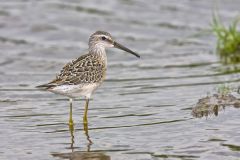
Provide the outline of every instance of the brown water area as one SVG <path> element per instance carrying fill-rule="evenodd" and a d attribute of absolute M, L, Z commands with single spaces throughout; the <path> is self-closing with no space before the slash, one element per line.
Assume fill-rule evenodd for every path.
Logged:
<path fill-rule="evenodd" d="M 240 0 L 180 0 L 54 0 L 43 0 L 39 1 L 29 0 L 0 0 L 0 129 L 0 160 L 33 160 L 65 159 L 138 160 L 176 159 L 181 160 L 207 159 L 216 160 L 237 160 L 240 156 L 240 124 L 239 120 L 240 112 L 239 107 L 231 107 L 219 108 L 218 116 L 209 116 L 205 118 L 195 118 L 192 114 L 192 108 L 198 104 L 199 100 L 214 92 L 219 84 L 227 83 L 237 88 L 240 80 L 239 70 L 232 66 L 221 64 L 215 53 L 216 40 L 213 34 L 209 31 L 214 8 L 218 8 L 220 17 L 224 23 L 229 24 L 233 18 L 239 14 Z M 88 37 L 97 30 L 104 30 L 110 32 L 119 42 L 136 51 L 141 55 L 141 60 L 116 49 L 108 49 L 108 69 L 105 83 L 99 88 L 93 96 L 89 106 L 88 126 L 83 126 L 82 119 L 84 108 L 84 99 L 75 100 L 73 104 L 73 117 L 75 124 L 72 128 L 68 126 L 69 103 L 67 98 L 59 95 L 37 89 L 35 86 L 45 83 L 54 78 L 64 64 L 82 55 L 88 46 Z"/>

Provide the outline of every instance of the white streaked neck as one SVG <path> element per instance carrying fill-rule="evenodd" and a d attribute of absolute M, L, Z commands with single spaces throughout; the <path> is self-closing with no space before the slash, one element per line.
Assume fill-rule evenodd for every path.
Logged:
<path fill-rule="evenodd" d="M 99 56 L 100 57 L 101 57 L 106 60 L 107 59 L 105 47 L 104 46 L 99 44 L 95 44 L 94 46 L 89 47 L 89 51 L 91 54 L 95 54 Z"/>

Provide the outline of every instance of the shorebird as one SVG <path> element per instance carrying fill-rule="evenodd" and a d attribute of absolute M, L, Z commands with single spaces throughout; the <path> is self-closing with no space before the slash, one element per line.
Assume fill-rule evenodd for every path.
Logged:
<path fill-rule="evenodd" d="M 83 119 L 83 123 L 86 124 L 88 123 L 87 116 L 88 107 L 90 98 L 94 91 L 101 85 L 105 78 L 107 66 L 107 58 L 105 49 L 114 47 L 122 50 L 132 54 L 139 58 L 140 58 L 140 55 L 136 53 L 122 45 L 116 42 L 113 38 L 108 32 L 102 31 L 97 31 L 91 35 L 88 43 L 89 47 L 87 52 L 83 55 L 76 59 L 71 62 L 67 63 L 62 69 L 55 79 L 48 83 L 43 85 L 38 86 L 36 87 L 41 88 L 57 94 L 63 95 L 69 97 L 70 103 L 70 112 L 69 125 L 73 125 L 72 114 L 72 101 L 74 98 L 78 98 L 82 96 L 85 97 L 86 102 L 85 103 L 85 107 Z"/>

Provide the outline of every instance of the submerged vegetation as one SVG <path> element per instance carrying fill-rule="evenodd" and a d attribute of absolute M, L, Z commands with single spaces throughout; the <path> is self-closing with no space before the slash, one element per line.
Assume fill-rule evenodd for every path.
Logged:
<path fill-rule="evenodd" d="M 208 115 L 213 115 L 218 116 L 218 112 L 225 109 L 226 106 L 232 106 L 236 108 L 240 108 L 240 100 L 236 97 L 231 94 L 232 90 L 233 91 L 229 86 L 224 84 L 224 85 L 219 86 L 217 90 L 219 91 L 215 94 L 206 96 L 206 97 L 200 99 L 192 110 L 192 115 L 197 118 L 206 117 L 210 116 Z"/>
<path fill-rule="evenodd" d="M 240 21 L 240 17 L 235 18 L 231 24 L 230 23 L 229 27 L 224 26 L 219 17 L 217 14 L 213 14 L 212 30 L 215 34 L 217 38 L 217 53 L 220 57 L 222 62 L 226 64 L 239 63 L 240 63 L 240 33 L 238 30 L 237 26 L 239 21 Z"/>
<path fill-rule="evenodd" d="M 231 91 L 232 93 L 233 89 L 230 89 L 232 88 L 228 85 L 226 84 L 222 84 L 217 87 L 217 91 L 219 95 L 224 96 L 230 94 Z"/>

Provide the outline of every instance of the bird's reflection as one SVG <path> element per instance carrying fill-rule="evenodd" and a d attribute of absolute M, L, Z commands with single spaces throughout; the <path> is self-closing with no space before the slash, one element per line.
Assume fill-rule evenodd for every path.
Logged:
<path fill-rule="evenodd" d="M 88 142 L 87 145 L 87 151 L 90 152 L 91 148 L 91 146 L 93 143 L 91 139 L 90 138 L 88 128 L 88 123 L 83 123 L 83 125 L 84 133 Z M 74 134 L 74 127 L 73 123 L 71 126 L 69 123 L 69 129 L 71 138 L 70 143 L 70 147 L 73 153 L 74 149 L 74 141 L 75 143 L 74 137 L 75 139 Z"/>
<path fill-rule="evenodd" d="M 73 153 L 74 149 L 74 125 L 69 125 L 69 129 L 71 138 L 71 142 L 69 143 L 71 144 L 70 147 Z"/>
<path fill-rule="evenodd" d="M 83 123 L 84 128 L 84 132 L 86 136 L 88 142 L 87 147 L 87 151 L 89 152 L 91 148 L 91 146 L 93 143 L 90 138 L 88 130 L 88 123 Z"/>
<path fill-rule="evenodd" d="M 87 159 L 92 160 L 110 160 L 110 156 L 106 155 L 105 154 L 101 152 L 97 152 L 91 151 L 91 146 L 93 143 L 89 135 L 88 123 L 83 123 L 83 127 L 84 133 L 86 137 L 88 143 L 87 144 L 87 150 L 85 151 L 74 151 L 75 147 L 76 148 L 74 145 L 76 140 L 75 139 L 74 133 L 75 133 L 74 125 L 72 122 L 72 125 L 69 124 L 70 140 L 70 144 L 71 152 L 69 153 L 53 153 L 52 156 L 64 159 L 79 160 L 83 160 Z"/>
<path fill-rule="evenodd" d="M 90 152 L 74 151 L 76 152 L 68 153 L 57 153 L 51 154 L 55 157 L 61 158 L 61 159 L 78 160 L 111 160 L 110 156 L 103 154 L 105 153 L 97 152 Z"/>

